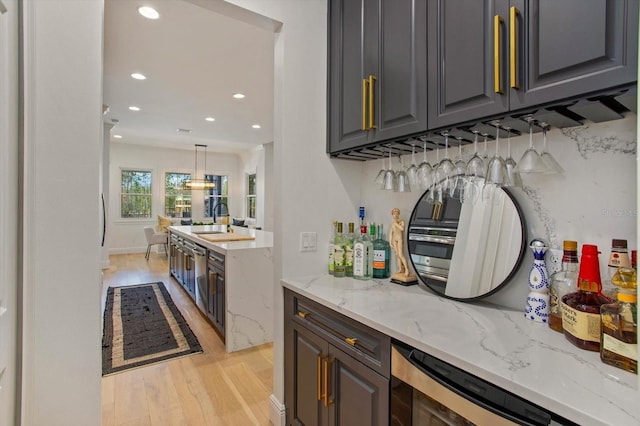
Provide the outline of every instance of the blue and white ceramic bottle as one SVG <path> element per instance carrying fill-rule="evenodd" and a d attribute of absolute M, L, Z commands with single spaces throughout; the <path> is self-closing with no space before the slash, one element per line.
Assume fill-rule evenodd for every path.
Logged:
<path fill-rule="evenodd" d="M 525 313 L 525 317 L 530 320 L 538 322 L 547 323 L 549 315 L 549 279 L 545 261 L 545 255 L 548 248 L 543 240 L 533 239 L 529 246 L 533 252 L 534 256 L 534 261 L 530 270 L 528 283 L 530 291 L 527 297 Z"/>

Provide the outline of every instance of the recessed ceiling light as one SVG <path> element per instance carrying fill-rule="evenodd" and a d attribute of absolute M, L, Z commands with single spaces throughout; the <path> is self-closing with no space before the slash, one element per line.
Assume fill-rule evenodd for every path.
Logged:
<path fill-rule="evenodd" d="M 233 97 L 237 99 L 242 99 L 246 96 L 244 94 L 240 93 L 237 93 L 233 94 Z"/>
<path fill-rule="evenodd" d="M 136 111 L 140 111 L 140 108 L 136 106 L 129 106 L 129 110 Z"/>
<path fill-rule="evenodd" d="M 146 76 L 140 73 L 133 73 L 132 72 L 131 77 L 138 80 L 145 80 L 146 78 Z"/>
<path fill-rule="evenodd" d="M 215 121 L 215 118 L 211 117 L 206 117 L 205 120 L 211 122 Z"/>
<path fill-rule="evenodd" d="M 159 18 L 159 14 L 156 10 L 151 7 L 145 6 L 141 6 L 143 7 L 138 8 L 138 11 L 143 17 L 154 20 Z"/>
<path fill-rule="evenodd" d="M 116 134 L 115 134 L 112 136 L 116 139 L 122 139 L 122 135 Z"/>
<path fill-rule="evenodd" d="M 262 127 L 258 124 L 254 124 L 253 126 L 252 124 L 252 128 L 257 129 L 261 128 Z"/>

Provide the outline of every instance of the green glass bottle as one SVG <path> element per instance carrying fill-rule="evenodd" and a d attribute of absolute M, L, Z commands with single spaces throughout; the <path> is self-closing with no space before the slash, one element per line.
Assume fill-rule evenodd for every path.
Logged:
<path fill-rule="evenodd" d="M 330 275 L 334 275 L 334 262 L 335 242 L 337 225 L 337 221 L 333 221 L 332 226 L 332 233 L 329 240 L 328 249 L 328 272 Z"/>
<path fill-rule="evenodd" d="M 353 277 L 354 257 L 354 241 L 355 237 L 354 228 L 354 223 L 350 222 L 348 225 L 348 233 L 343 237 L 345 240 L 345 277 Z"/>
<path fill-rule="evenodd" d="M 346 269 L 346 239 L 343 233 L 343 225 L 340 221 L 337 224 L 337 233 L 334 242 L 334 253 L 333 257 L 334 265 L 334 277 L 345 277 Z"/>
<path fill-rule="evenodd" d="M 373 242 L 373 278 L 389 278 L 390 274 L 389 259 L 390 261 L 390 244 L 384 239 L 383 226 L 379 225 L 377 229 L 377 237 Z"/>

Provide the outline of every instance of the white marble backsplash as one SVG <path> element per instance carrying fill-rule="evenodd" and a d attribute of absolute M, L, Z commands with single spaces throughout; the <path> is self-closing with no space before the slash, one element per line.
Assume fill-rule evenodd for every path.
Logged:
<path fill-rule="evenodd" d="M 636 155 L 637 147 L 636 114 L 628 113 L 623 119 L 601 123 L 585 122 L 583 126 L 561 129 L 552 128 L 548 133 L 548 150 L 564 169 L 564 173 L 553 175 L 523 175 L 524 188 L 512 191 L 524 214 L 528 241 L 534 238 L 542 238 L 550 248 L 562 249 L 562 242 L 566 239 L 578 241 L 579 249 L 584 244 L 596 244 L 601 252 L 600 257 L 601 273 L 605 274 L 612 238 L 628 239 L 629 250 L 637 248 L 636 234 L 637 210 Z M 367 216 L 366 220 L 385 224 L 385 229 L 391 222 L 391 207 L 399 207 L 403 218 L 408 220 L 416 202 L 422 194 L 418 191 L 407 193 L 396 193 L 379 189 L 372 181 L 383 164 L 382 160 L 366 162 L 362 182 L 362 203 L 366 208 Z M 522 264 L 508 286 L 488 299 L 493 303 L 516 309 L 522 308 L 528 291 L 527 280 L 533 256 L 528 249 Z M 525 134 L 511 139 L 513 157 L 517 162 L 528 146 L 529 136 Z M 542 132 L 534 134 L 534 145 L 538 151 L 542 151 Z M 416 144 L 416 164 L 423 160 L 422 146 L 419 140 Z M 464 156 L 472 155 L 473 143 L 463 149 Z M 502 139 L 500 146 L 503 156 L 506 156 L 506 140 Z M 411 154 L 403 157 L 404 166 L 411 165 Z M 490 141 L 487 151 L 492 154 L 496 146 Z M 433 163 L 436 157 L 434 152 L 428 154 L 428 161 Z M 458 154 L 455 148 L 450 151 L 451 158 Z M 392 271 L 396 268 L 392 258 Z"/>

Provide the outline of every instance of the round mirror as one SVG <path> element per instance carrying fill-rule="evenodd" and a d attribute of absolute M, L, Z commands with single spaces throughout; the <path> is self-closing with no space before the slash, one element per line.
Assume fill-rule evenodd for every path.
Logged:
<path fill-rule="evenodd" d="M 526 245 L 526 234 L 524 220 L 521 210 L 511 193 L 506 188 L 496 188 L 491 199 L 460 203 L 459 199 L 430 197 L 428 190 L 421 196 L 413 210 L 408 227 L 408 249 L 412 264 L 418 276 L 418 284 L 426 287 L 443 296 L 458 300 L 472 300 L 485 297 L 498 291 L 512 277 L 523 258 Z"/>

